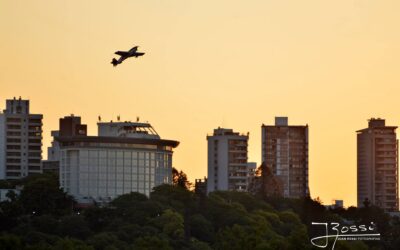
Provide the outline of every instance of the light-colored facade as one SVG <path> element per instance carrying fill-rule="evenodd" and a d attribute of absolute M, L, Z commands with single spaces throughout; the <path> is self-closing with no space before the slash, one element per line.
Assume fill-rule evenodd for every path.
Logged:
<path fill-rule="evenodd" d="M 60 186 L 80 203 L 87 203 L 92 201 L 101 202 L 107 202 L 120 195 L 132 192 L 139 192 L 148 195 L 156 185 L 172 183 L 172 162 L 173 148 L 178 146 L 179 142 L 161 139 L 151 126 L 147 123 L 137 123 L 127 122 L 113 123 L 98 123 L 100 136 L 61 136 L 56 138 L 60 147 Z M 104 131 L 118 131 L 118 134 L 104 132 Z"/>
<path fill-rule="evenodd" d="M 55 140 L 53 140 L 50 147 L 48 147 L 47 152 L 47 160 L 50 161 L 59 161 L 60 157 L 60 149 L 59 142 Z M 51 136 L 54 138 L 59 137 L 59 131 L 51 131 Z"/>
<path fill-rule="evenodd" d="M 207 193 L 219 190 L 224 190 L 247 191 L 249 183 L 249 179 L 254 175 L 254 171 L 256 167 L 256 163 L 248 163 L 248 144 L 249 134 L 244 135 L 235 132 L 231 129 L 217 128 L 219 129 L 214 129 L 213 135 L 207 136 L 208 146 L 208 166 L 207 189 Z"/>
<path fill-rule="evenodd" d="M 0 179 L 17 179 L 25 177 L 32 174 L 42 173 L 41 165 L 42 155 L 42 120 L 43 116 L 40 114 L 29 114 L 29 100 L 15 99 L 6 100 L 6 109 L 0 115 Z"/>
<path fill-rule="evenodd" d="M 375 119 L 370 119 L 368 128 L 357 131 L 357 203 L 358 207 L 364 206 L 364 202 L 367 198 L 371 204 L 378 206 L 389 212 L 394 212 L 399 210 L 398 181 L 398 143 L 395 126 L 385 126 L 385 119 Z"/>
<path fill-rule="evenodd" d="M 51 146 L 47 148 L 47 160 L 42 160 L 42 169 L 43 173 L 54 173 L 58 175 L 59 173 L 59 168 L 60 150 L 58 141 L 54 140 L 51 142 Z M 54 138 L 59 136 L 59 131 L 52 131 L 50 135 Z"/>
<path fill-rule="evenodd" d="M 288 117 L 275 117 L 275 125 L 262 125 L 262 162 L 272 169 L 273 174 L 280 179 L 283 184 L 283 196 L 289 198 L 299 198 L 309 196 L 308 173 L 308 125 L 302 126 L 288 126 Z"/>

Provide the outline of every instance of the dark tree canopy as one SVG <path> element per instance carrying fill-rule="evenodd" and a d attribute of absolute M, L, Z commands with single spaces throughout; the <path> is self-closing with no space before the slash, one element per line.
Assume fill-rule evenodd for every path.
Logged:
<path fill-rule="evenodd" d="M 50 249 L 80 249 L 84 250 L 137 249 L 313 249 L 309 239 L 314 236 L 324 234 L 319 230 L 311 227 L 311 222 L 318 221 L 349 223 L 366 223 L 372 221 L 376 222 L 378 230 L 382 235 L 382 241 L 350 242 L 342 241 L 337 244 L 337 249 L 400 249 L 400 218 L 392 217 L 373 205 L 361 208 L 326 209 L 320 200 L 308 198 L 300 199 L 286 199 L 276 195 L 267 195 L 261 196 L 248 193 L 229 191 L 215 191 L 206 196 L 199 196 L 182 184 L 187 184 L 187 176 L 177 171 L 175 185 L 161 185 L 154 188 L 149 197 L 135 192 L 119 196 L 107 206 L 100 207 L 96 206 L 80 210 L 72 209 L 72 200 L 58 186 L 57 179 L 50 175 L 40 175 L 19 181 L 18 185 L 25 185 L 21 195 L 0 203 L 0 249 Z"/>
<path fill-rule="evenodd" d="M 187 175 L 181 170 L 182 171 L 179 171 L 175 168 L 173 168 L 172 171 L 173 185 L 184 188 L 188 190 L 190 190 L 192 186 L 192 183 L 188 181 Z"/>

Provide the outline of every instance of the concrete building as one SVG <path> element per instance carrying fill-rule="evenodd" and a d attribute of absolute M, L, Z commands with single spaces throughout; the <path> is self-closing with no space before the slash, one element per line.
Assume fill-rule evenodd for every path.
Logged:
<path fill-rule="evenodd" d="M 335 209 L 344 208 L 344 201 L 342 200 L 333 199 L 331 203 L 331 205 L 323 205 L 328 209 Z"/>
<path fill-rule="evenodd" d="M 138 192 L 149 195 L 154 187 L 165 183 L 172 184 L 172 162 L 173 148 L 178 147 L 179 141 L 161 139 L 149 123 L 129 122 L 98 122 L 98 136 L 90 136 L 78 134 L 64 134 L 60 129 L 59 136 L 54 139 L 59 142 L 60 154 L 60 186 L 80 203 L 101 202 L 107 202 L 120 195 L 132 192 Z"/>
<path fill-rule="evenodd" d="M 42 161 L 42 168 L 43 172 L 51 172 L 59 174 L 60 150 L 60 146 L 58 141 L 54 139 L 61 136 L 65 137 L 72 136 L 87 136 L 87 125 L 81 123 L 81 117 L 72 115 L 63 117 L 65 118 L 60 118 L 59 123 L 59 130 L 55 131 L 51 131 L 51 136 L 53 137 L 53 141 L 51 142 L 51 146 L 47 148 L 48 154 L 47 160 Z"/>
<path fill-rule="evenodd" d="M 42 169 L 43 173 L 51 172 L 56 174 L 59 175 L 59 159 L 60 149 L 58 141 L 54 140 L 54 138 L 58 137 L 59 135 L 59 131 L 51 131 L 51 135 L 53 138 L 53 141 L 51 142 L 51 146 L 47 148 L 47 160 L 43 160 L 42 163 Z"/>
<path fill-rule="evenodd" d="M 399 210 L 398 181 L 398 141 L 396 135 L 396 126 L 385 126 L 385 119 L 377 119 L 371 118 L 368 123 L 368 128 L 357 131 L 357 203 L 358 207 L 362 207 L 366 198 L 372 204 L 380 207 L 389 212 L 394 212 Z"/>
<path fill-rule="evenodd" d="M 240 134 L 230 129 L 219 128 L 214 130 L 213 135 L 207 136 L 208 146 L 208 166 L 207 189 L 207 193 L 217 190 L 226 190 L 247 191 L 249 183 L 249 179 L 253 176 L 256 167 L 256 163 L 248 163 L 248 144 L 249 134 Z"/>
<path fill-rule="evenodd" d="M 15 99 L 6 100 L 6 109 L 0 115 L 0 179 L 17 179 L 25 177 L 32 174 L 42 173 L 41 165 L 42 155 L 42 120 L 43 116 L 40 114 L 30 114 L 29 108 L 29 100 Z"/>
<path fill-rule="evenodd" d="M 262 125 L 262 160 L 272 171 L 273 175 L 279 178 L 283 184 L 283 196 L 290 198 L 299 198 L 309 196 L 308 173 L 308 125 L 294 126 L 293 125 L 289 126 L 287 117 L 275 117 L 275 125 Z"/>
<path fill-rule="evenodd" d="M 205 176 L 204 179 L 195 179 L 195 193 L 198 195 L 202 196 L 206 196 L 207 194 L 207 179 Z"/>

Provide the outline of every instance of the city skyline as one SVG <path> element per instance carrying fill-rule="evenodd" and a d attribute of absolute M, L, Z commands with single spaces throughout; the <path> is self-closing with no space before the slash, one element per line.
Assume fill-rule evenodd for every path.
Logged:
<path fill-rule="evenodd" d="M 309 153 L 310 189 L 312 198 L 320 197 L 327 205 L 333 199 L 343 199 L 346 206 L 356 205 L 356 131 L 364 127 L 366 120 L 372 117 L 384 117 L 389 124 L 400 125 L 399 74 L 396 65 L 400 52 L 400 38 L 396 31 L 400 22 L 397 12 L 400 3 L 395 1 L 375 2 L 353 1 L 338 1 L 331 3 L 285 1 L 272 3 L 256 2 L 250 4 L 228 1 L 215 2 L 172 1 L 155 6 L 145 2 L 132 2 L 108 3 L 103 1 L 75 3 L 1 1 L 0 17 L 1 51 L 3 56 L 0 64 L 3 70 L 0 76 L 0 100 L 21 96 L 31 100 L 32 113 L 43 113 L 44 149 L 51 144 L 50 131 L 57 128 L 58 118 L 74 113 L 81 116 L 88 127 L 90 136 L 95 134 L 98 114 L 106 121 L 113 120 L 120 114 L 122 120 L 133 120 L 138 116 L 157 125 L 158 132 L 166 138 L 175 138 L 182 142 L 175 152 L 174 165 L 188 174 L 191 180 L 205 176 L 207 172 L 207 146 L 205 136 L 213 129 L 219 126 L 250 133 L 249 148 L 249 161 L 261 163 L 261 124 L 272 124 L 275 116 L 288 116 L 293 124 L 310 124 Z M 128 61 L 114 69 L 109 61 L 115 49 L 133 46 L 137 43 L 147 53 L 139 61 Z M 96 4 L 96 12 L 91 8 Z"/>

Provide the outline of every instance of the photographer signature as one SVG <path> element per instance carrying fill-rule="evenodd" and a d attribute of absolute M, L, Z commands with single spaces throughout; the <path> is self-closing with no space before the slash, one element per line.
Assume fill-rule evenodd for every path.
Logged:
<path fill-rule="evenodd" d="M 333 250 L 338 239 L 340 237 L 362 238 L 369 237 L 380 237 L 380 233 L 376 233 L 376 229 L 375 225 L 372 221 L 369 226 L 365 225 L 355 225 L 347 226 L 343 225 L 343 226 L 336 222 L 325 223 L 317 222 L 312 222 L 312 225 L 324 226 L 325 230 L 325 235 L 312 238 L 311 241 L 312 245 L 321 248 L 325 248 L 328 246 L 328 242 L 329 238 L 335 238 L 332 246 L 332 250 Z M 320 244 L 315 242 L 322 239 L 325 239 L 325 244 Z"/>

